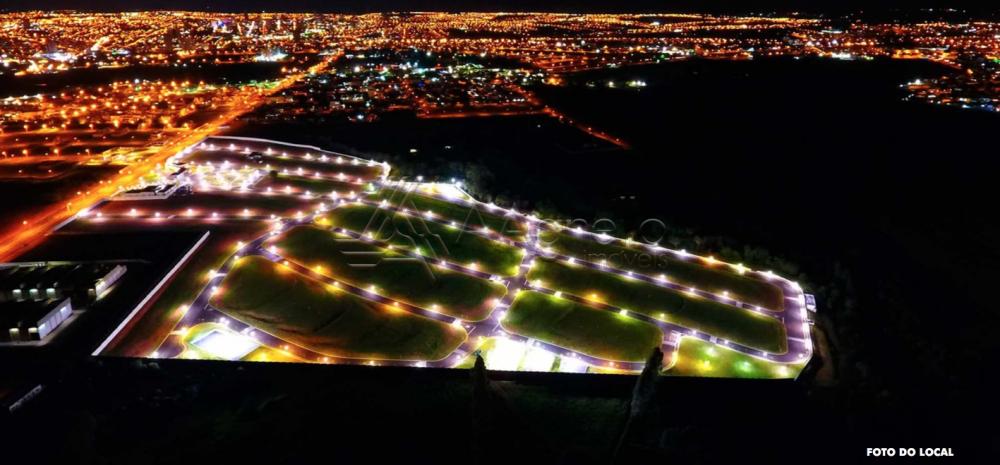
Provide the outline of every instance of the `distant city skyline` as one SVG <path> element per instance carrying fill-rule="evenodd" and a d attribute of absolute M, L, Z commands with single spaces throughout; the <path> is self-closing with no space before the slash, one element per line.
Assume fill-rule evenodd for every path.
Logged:
<path fill-rule="evenodd" d="M 997 9 L 990 10 L 982 7 L 980 2 L 965 0 L 952 1 L 932 0 L 917 2 L 902 0 L 880 0 L 865 2 L 857 0 L 752 0 L 748 1 L 718 0 L 699 1 L 693 0 L 628 0 L 613 2 L 594 0 L 553 0 L 542 2 L 530 0 L 503 0 L 499 1 L 477 0 L 378 0 L 372 1 L 352 0 L 333 2 L 322 0 L 295 0 L 284 2 L 269 0 L 95 0 L 84 2 L 77 0 L 10 0 L 0 7 L 0 11 L 68 9 L 110 11 L 163 10 L 193 10 L 242 12 L 246 11 L 331 12 L 418 11 L 548 11 L 571 12 L 660 12 L 683 11 L 730 12 L 786 12 L 799 11 L 815 13 L 840 13 L 867 10 L 899 9 L 912 10 L 935 8 L 966 8 L 975 13 L 997 13 Z"/>
<path fill-rule="evenodd" d="M 317 456 L 355 464 L 464 460 L 475 464 L 854 463 L 873 457 L 958 457 L 961 464 L 995 456 L 995 429 L 981 428 L 995 395 L 987 379 L 1000 343 L 992 277 L 1000 266 L 1000 219 L 992 215 L 1000 162 L 993 135 L 1000 121 L 1000 4 L 963 0 L 622 0 L 0 0 L 0 437 L 7 455 L 44 463 L 131 463 L 144 456 L 166 463 L 298 463 Z"/>

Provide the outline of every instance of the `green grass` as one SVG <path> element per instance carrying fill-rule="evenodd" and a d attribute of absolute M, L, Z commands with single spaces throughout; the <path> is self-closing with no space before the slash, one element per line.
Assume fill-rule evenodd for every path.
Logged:
<path fill-rule="evenodd" d="M 489 337 L 484 339 L 475 349 L 484 359 L 488 367 L 490 367 L 492 354 L 499 342 L 499 338 L 495 337 Z M 525 347 L 524 352 L 518 361 L 517 367 L 515 371 L 529 371 L 526 365 L 528 358 L 533 351 L 547 351 L 547 349 Z M 476 357 L 475 351 L 468 354 L 461 362 L 452 368 L 465 369 L 474 368 Z M 559 368 L 563 357 L 555 354 L 551 366 L 544 370 L 530 370 L 531 371 L 556 372 Z"/>
<path fill-rule="evenodd" d="M 730 340 L 751 347 L 781 354 L 788 349 L 784 328 L 779 320 L 756 314 L 750 311 L 698 297 L 691 297 L 681 292 L 606 272 L 539 258 L 528 275 L 529 281 L 541 280 L 544 287 L 586 297 L 596 294 L 599 301 Z"/>
<path fill-rule="evenodd" d="M 192 342 L 198 338 L 213 331 L 213 330 L 232 335 L 237 333 L 220 324 L 211 322 L 207 323 L 200 323 L 188 328 L 186 333 L 180 338 L 185 348 L 179 358 L 203 360 L 223 360 L 209 352 L 203 350 Z"/>
<path fill-rule="evenodd" d="M 793 378 L 802 370 L 803 364 L 784 364 L 767 361 L 746 355 L 731 349 L 698 339 L 689 337 L 683 337 L 676 358 L 671 367 L 663 374 L 671 376 L 709 377 L 770 379 L 783 378 Z"/>
<path fill-rule="evenodd" d="M 206 284 L 206 273 L 210 270 L 218 269 L 235 250 L 235 243 L 240 240 L 248 241 L 266 232 L 267 226 L 262 222 L 249 226 L 242 224 L 235 226 L 219 226 L 214 228 L 206 241 L 173 278 L 170 283 L 161 293 L 149 309 L 141 316 L 130 330 L 125 332 L 105 350 L 105 354 L 134 357 L 146 356 L 164 339 L 183 315 L 178 309 L 181 305 L 190 303 Z M 173 228 L 183 229 L 185 225 L 180 225 Z M 197 225 L 198 230 L 204 226 Z"/>
<path fill-rule="evenodd" d="M 693 287 L 717 293 L 728 291 L 732 297 L 745 302 L 775 310 L 782 310 L 784 306 L 784 297 L 780 288 L 770 283 L 748 276 L 739 274 L 726 265 L 721 264 L 710 267 L 695 260 L 687 261 L 678 259 L 670 252 L 656 253 L 650 252 L 644 248 L 628 248 L 617 242 L 605 244 L 586 238 L 580 237 L 564 232 L 545 231 L 540 234 L 541 241 L 551 244 L 553 249 L 563 254 L 569 255 L 592 262 L 607 260 L 608 264 L 617 268 L 653 275 L 666 274 L 669 279 L 686 287 Z"/>
<path fill-rule="evenodd" d="M 649 323 L 592 308 L 578 303 L 531 291 L 518 294 L 502 322 L 502 326 L 510 332 L 555 344 L 559 346 L 604 359 L 620 361 L 644 361 L 655 347 L 660 346 L 664 335 L 659 328 Z"/>
<path fill-rule="evenodd" d="M 213 298 L 213 305 L 238 319 L 284 339 L 330 356 L 369 359 L 437 360 L 445 357 L 462 343 L 466 336 L 463 330 L 434 320 L 387 308 L 320 283 L 260 257 L 244 257 L 227 275 L 220 289 L 220 293 Z"/>
<path fill-rule="evenodd" d="M 404 215 L 365 205 L 352 205 L 334 209 L 324 218 L 334 226 L 341 227 L 358 232 L 372 233 L 375 238 L 386 241 L 396 246 L 418 251 L 427 257 L 444 259 L 454 263 L 469 266 L 474 263 L 480 271 L 503 276 L 513 276 L 516 272 L 524 253 L 518 248 L 440 224 L 423 220 L 413 215 Z"/>
<path fill-rule="evenodd" d="M 401 301 L 425 308 L 431 308 L 432 303 L 440 305 L 437 311 L 467 320 L 480 321 L 487 317 L 491 308 L 493 299 L 502 298 L 507 289 L 500 284 L 432 266 L 423 261 L 408 257 L 312 226 L 300 226 L 287 231 L 276 244 L 283 256 L 307 267 L 321 266 L 320 273 L 362 287 L 374 284 L 380 293 Z"/>
<path fill-rule="evenodd" d="M 374 200 L 385 200 L 393 206 L 398 206 L 423 213 L 430 210 L 441 217 L 454 221 L 459 225 L 463 225 L 469 228 L 479 229 L 485 226 L 496 232 L 500 232 L 513 239 L 521 239 L 524 234 L 523 225 L 513 219 L 503 216 L 490 213 L 483 207 L 474 207 L 450 202 L 412 192 L 408 192 L 391 188 L 383 188 L 375 195 Z"/>
<path fill-rule="evenodd" d="M 474 351 L 465 356 L 461 362 L 451 368 L 462 369 L 470 369 L 474 367 L 476 359 L 475 350 L 480 351 L 485 361 L 488 352 L 491 351 L 496 346 L 497 338 L 493 337 L 486 338 L 476 347 Z"/>

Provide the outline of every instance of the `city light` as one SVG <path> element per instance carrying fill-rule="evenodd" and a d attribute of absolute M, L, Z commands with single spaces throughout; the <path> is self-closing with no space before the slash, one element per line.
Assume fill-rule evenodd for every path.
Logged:
<path fill-rule="evenodd" d="M 497 268 L 491 256 L 461 256 L 451 262 L 434 258 L 432 264 L 450 271 L 442 274 L 484 281 L 512 292 L 478 302 L 499 321 L 515 312 L 522 286 L 561 300 L 559 305 L 584 300 L 589 308 L 635 318 L 629 324 L 657 315 L 662 327 L 677 335 L 690 329 L 629 303 L 634 312 L 600 302 L 622 303 L 616 290 L 589 283 L 583 290 L 540 280 L 543 264 L 562 259 L 578 273 L 586 270 L 630 280 L 628 286 L 656 286 L 743 310 L 754 308 L 762 320 L 777 312 L 757 306 L 738 286 L 690 281 L 681 270 L 671 273 L 682 284 L 669 283 L 665 274 L 653 276 L 625 261 L 576 254 L 541 238 L 547 232 L 566 230 L 578 240 L 690 255 L 569 224 L 566 226 L 515 209 L 480 201 L 461 188 L 480 186 L 455 179 L 424 183 L 424 175 L 404 173 L 416 183 L 389 177 L 390 165 L 317 148 L 218 133 L 223 128 L 268 120 L 287 122 L 303 116 L 363 127 L 400 108 L 421 119 L 527 115 L 553 124 L 566 124 L 617 147 L 626 147 L 617 137 L 561 114 L 534 94 L 539 86 L 570 85 L 569 74 L 692 58 L 748 59 L 770 50 L 774 55 L 844 57 L 887 56 L 873 45 L 835 45 L 816 27 L 823 22 L 805 18 L 546 14 L 415 13 L 400 21 L 390 15 L 277 14 L 238 20 L 237 30 L 223 19 L 229 16 L 204 12 L 96 16 L 90 13 L 14 13 L 1 31 L 5 64 L 22 74 L 59 74 L 75 69 L 114 69 L 135 66 L 210 68 L 216 64 L 279 62 L 274 74 L 251 83 L 216 79 L 207 83 L 176 79 L 133 79 L 49 91 L 0 101 L 6 118 L 0 140 L 39 139 L 38 147 L 9 143 L 11 154 L 84 158 L 119 173 L 99 181 L 106 194 L 92 196 L 87 186 L 59 202 L 67 214 L 88 217 L 87 208 L 107 200 L 151 199 L 142 203 L 102 203 L 103 228 L 118 218 L 168 219 L 179 215 L 198 220 L 184 222 L 225 238 L 219 248 L 232 248 L 232 231 L 270 230 L 253 238 L 249 232 L 236 242 L 230 256 L 210 261 L 199 255 L 195 263 L 213 263 L 201 282 L 201 265 L 188 275 L 201 284 L 180 314 L 191 313 L 178 327 L 179 334 L 216 319 L 236 331 L 254 327 L 220 307 L 239 287 L 228 284 L 240 265 L 259 258 L 277 264 L 283 280 L 299 276 L 318 281 L 320 288 L 339 289 L 338 300 L 354 296 L 397 310 L 401 321 L 412 312 L 461 329 L 464 321 L 449 314 L 460 310 L 414 300 L 393 287 L 381 296 L 371 280 L 339 276 L 341 269 L 320 256 L 296 257 L 291 245 L 281 251 L 274 244 L 286 240 L 293 228 L 329 225 L 342 208 L 376 205 L 427 219 L 430 226 L 465 227 L 476 238 L 517 250 L 521 263 Z M 424 246 L 387 243 L 396 239 L 383 231 L 355 231 L 338 219 L 338 232 L 351 238 L 364 238 L 364 247 L 394 249 L 393 256 L 434 255 Z M 553 341 L 535 341 L 529 350 L 513 332 L 499 344 L 517 348 L 518 362 L 542 371 L 557 356 L 541 348 Z M 461 222 L 449 206 L 484 208 L 494 216 L 509 220 L 504 226 Z M 648 92 L 646 78 L 601 78 L 595 85 L 613 87 L 615 92 Z M 441 203 L 415 204 L 408 209 L 382 197 L 388 185 Z M 751 270 L 742 264 L 730 265 L 710 255 L 693 260 L 683 266 L 721 265 L 718 269 L 743 275 Z M 456 52 L 518 64 L 513 67 L 461 63 Z M 466 325 L 471 335 L 492 338 L 500 331 L 470 317 Z M 558 349 L 558 356 L 588 359 L 586 364 L 619 368 L 614 361 L 587 358 L 571 348 Z M 405 156 L 420 159 L 439 150 L 416 144 L 402 146 Z M 52 47 L 40 47 L 32 28 L 42 19 Z M 783 315 L 798 335 L 804 317 L 793 311 Z M 786 361 L 812 348 L 804 343 L 790 345 Z M 303 360 L 327 359 L 297 345 L 296 356 Z M 848 34 L 866 38 L 873 26 L 853 26 Z M 127 54 L 87 52 L 86 48 L 101 42 L 101 50 L 127 50 Z M 173 357 L 183 349 L 164 345 L 161 353 Z M 783 292 L 791 283 L 768 272 Z M 943 86 L 924 79 L 910 82 L 913 86 Z M 523 230 L 523 240 L 506 229 L 513 225 Z M 303 27 L 294 35 L 287 25 L 293 20 Z M 169 221 L 144 222 L 143 227 L 165 226 Z M 259 331 L 261 341 L 280 336 Z M 23 230 L 38 223 L 21 218 Z M 204 342 L 211 348 L 225 333 Z M 710 342 L 717 334 L 694 334 Z M 622 364 L 623 371 L 635 371 L 636 364 Z M 343 279 L 343 286 L 318 274 Z M 354 200 L 353 206 L 339 202 L 341 196 Z M 445 150 L 460 151 L 461 145 L 445 145 Z M 699 292 L 690 283 L 719 293 Z M 91 31 L 78 25 L 82 22 L 96 25 Z M 225 291 L 227 299 L 208 299 Z"/>

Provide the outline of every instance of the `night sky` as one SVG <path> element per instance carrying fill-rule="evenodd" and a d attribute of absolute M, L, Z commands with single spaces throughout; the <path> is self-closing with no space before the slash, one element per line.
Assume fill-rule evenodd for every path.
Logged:
<path fill-rule="evenodd" d="M 410 11 L 555 11 L 578 12 L 663 12 L 684 11 L 739 12 L 802 11 L 816 13 L 840 13 L 860 10 L 886 10 L 896 8 L 916 9 L 926 7 L 976 8 L 979 2 L 967 0 L 867 0 L 674 0 L 437 0 L 181 0 L 1 0 L 0 9 L 12 10 L 64 9 L 115 11 L 129 11 L 152 9 L 227 11 L 302 11 L 333 12 Z"/>

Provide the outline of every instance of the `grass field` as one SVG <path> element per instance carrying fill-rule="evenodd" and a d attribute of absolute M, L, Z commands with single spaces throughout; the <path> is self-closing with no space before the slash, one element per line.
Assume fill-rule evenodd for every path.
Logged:
<path fill-rule="evenodd" d="M 201 323 L 188 328 L 181 338 L 181 340 L 184 345 L 184 351 L 177 357 L 184 359 L 193 359 L 197 360 L 212 359 L 219 359 L 211 354 L 198 348 L 192 341 L 202 334 L 206 334 L 214 330 L 225 332 L 231 332 L 228 328 L 216 323 Z"/>
<path fill-rule="evenodd" d="M 359 232 L 372 233 L 375 238 L 386 241 L 394 245 L 418 251 L 427 257 L 444 259 L 448 261 L 466 266 L 471 266 L 488 273 L 504 276 L 511 276 L 517 273 L 523 253 L 521 249 L 440 224 L 421 220 L 411 215 L 404 215 L 365 205 L 352 205 L 331 210 L 324 218 L 329 224 Z"/>
<path fill-rule="evenodd" d="M 474 351 L 469 354 L 458 364 L 452 368 L 467 369 L 474 367 L 477 351 L 484 358 L 487 368 L 492 370 L 517 371 L 552 372 L 585 373 L 593 367 L 575 357 L 558 355 L 540 347 L 531 347 L 525 342 L 518 342 L 505 337 L 479 337 Z"/>
<path fill-rule="evenodd" d="M 671 367 L 663 374 L 671 376 L 710 377 L 737 378 L 793 378 L 803 369 L 803 364 L 782 364 L 767 361 L 746 355 L 728 348 L 695 338 L 683 337 L 676 358 Z"/>
<path fill-rule="evenodd" d="M 550 343 L 599 358 L 620 361 L 642 361 L 646 359 L 654 347 L 660 346 L 663 338 L 663 332 L 654 325 L 544 294 L 529 291 L 520 293 L 515 299 L 502 322 L 503 327 L 510 332 Z"/>
<path fill-rule="evenodd" d="M 741 344 L 775 353 L 783 353 L 788 349 L 784 328 L 779 320 L 703 298 L 689 296 L 671 289 L 601 271 L 544 259 L 536 259 L 528 277 L 532 281 L 540 280 L 545 287 L 596 300 L 727 339 Z"/>
<path fill-rule="evenodd" d="M 621 245 L 617 242 L 604 244 L 588 238 L 578 237 L 566 232 L 543 231 L 539 238 L 558 252 L 593 262 L 604 260 L 611 266 L 650 275 L 666 274 L 670 280 L 688 287 L 694 287 L 717 293 L 728 291 L 732 297 L 745 302 L 775 310 L 782 310 L 784 305 L 784 297 L 781 289 L 774 285 L 745 275 L 741 275 L 726 265 L 709 266 L 698 260 L 687 261 L 678 259 L 670 252 L 655 254 L 639 247 L 629 248 Z"/>
<path fill-rule="evenodd" d="M 177 309 L 193 300 L 206 284 L 206 274 L 209 270 L 218 269 L 235 250 L 235 244 L 240 240 L 247 241 L 267 231 L 267 225 L 262 222 L 256 222 L 249 226 L 244 224 L 215 227 L 204 244 L 200 248 L 179 271 L 146 311 L 129 330 L 124 332 L 105 350 L 104 354 L 119 356 L 146 356 L 166 337 L 176 323 L 184 314 Z"/>
<path fill-rule="evenodd" d="M 635 375 L 638 371 L 634 371 L 620 368 L 597 366 L 589 366 L 586 372 L 592 374 L 617 375 Z"/>
<path fill-rule="evenodd" d="M 510 238 L 519 239 L 523 237 L 525 231 L 522 224 L 510 218 L 490 213 L 483 207 L 475 207 L 449 202 L 417 193 L 387 188 L 383 188 L 374 196 L 375 200 L 385 200 L 392 205 L 419 211 L 423 213 L 429 210 L 442 217 L 456 222 L 457 224 L 476 229 L 485 226 Z"/>
<path fill-rule="evenodd" d="M 217 356 L 201 349 L 192 342 L 200 336 L 215 331 L 236 335 L 238 334 L 219 323 L 201 323 L 186 329 L 181 339 L 186 349 L 177 358 L 202 360 L 209 359 L 219 359 Z M 241 359 L 243 361 L 291 362 L 306 362 L 286 351 L 265 346 L 259 346 Z"/>
<path fill-rule="evenodd" d="M 485 360 L 485 358 L 487 353 L 493 349 L 496 346 L 497 338 L 493 337 L 479 337 L 480 340 L 473 351 L 473 352 L 467 355 L 456 365 L 452 368 L 461 369 L 470 369 L 474 367 L 476 359 L 475 351 L 480 351 Z"/>
<path fill-rule="evenodd" d="M 332 278 L 344 281 L 360 287 L 375 285 L 379 293 L 410 304 L 429 309 L 437 303 L 436 311 L 466 320 L 479 321 L 487 318 L 494 299 L 502 298 L 507 291 L 501 284 L 430 266 L 426 262 L 401 255 L 312 226 L 299 226 L 288 231 L 275 242 L 280 254 L 291 260 L 310 268 L 320 267 L 317 271 Z"/>
<path fill-rule="evenodd" d="M 466 336 L 464 330 L 436 321 L 379 305 L 317 282 L 260 257 L 246 257 L 238 261 L 225 278 L 218 294 L 213 299 L 212 304 L 238 319 L 291 342 L 330 356 L 365 359 L 370 358 L 397 360 L 437 360 L 445 357 L 462 343 Z"/>
<path fill-rule="evenodd" d="M 292 363 L 305 363 L 305 361 L 284 350 L 261 346 L 243 358 L 241 361 Z"/>

